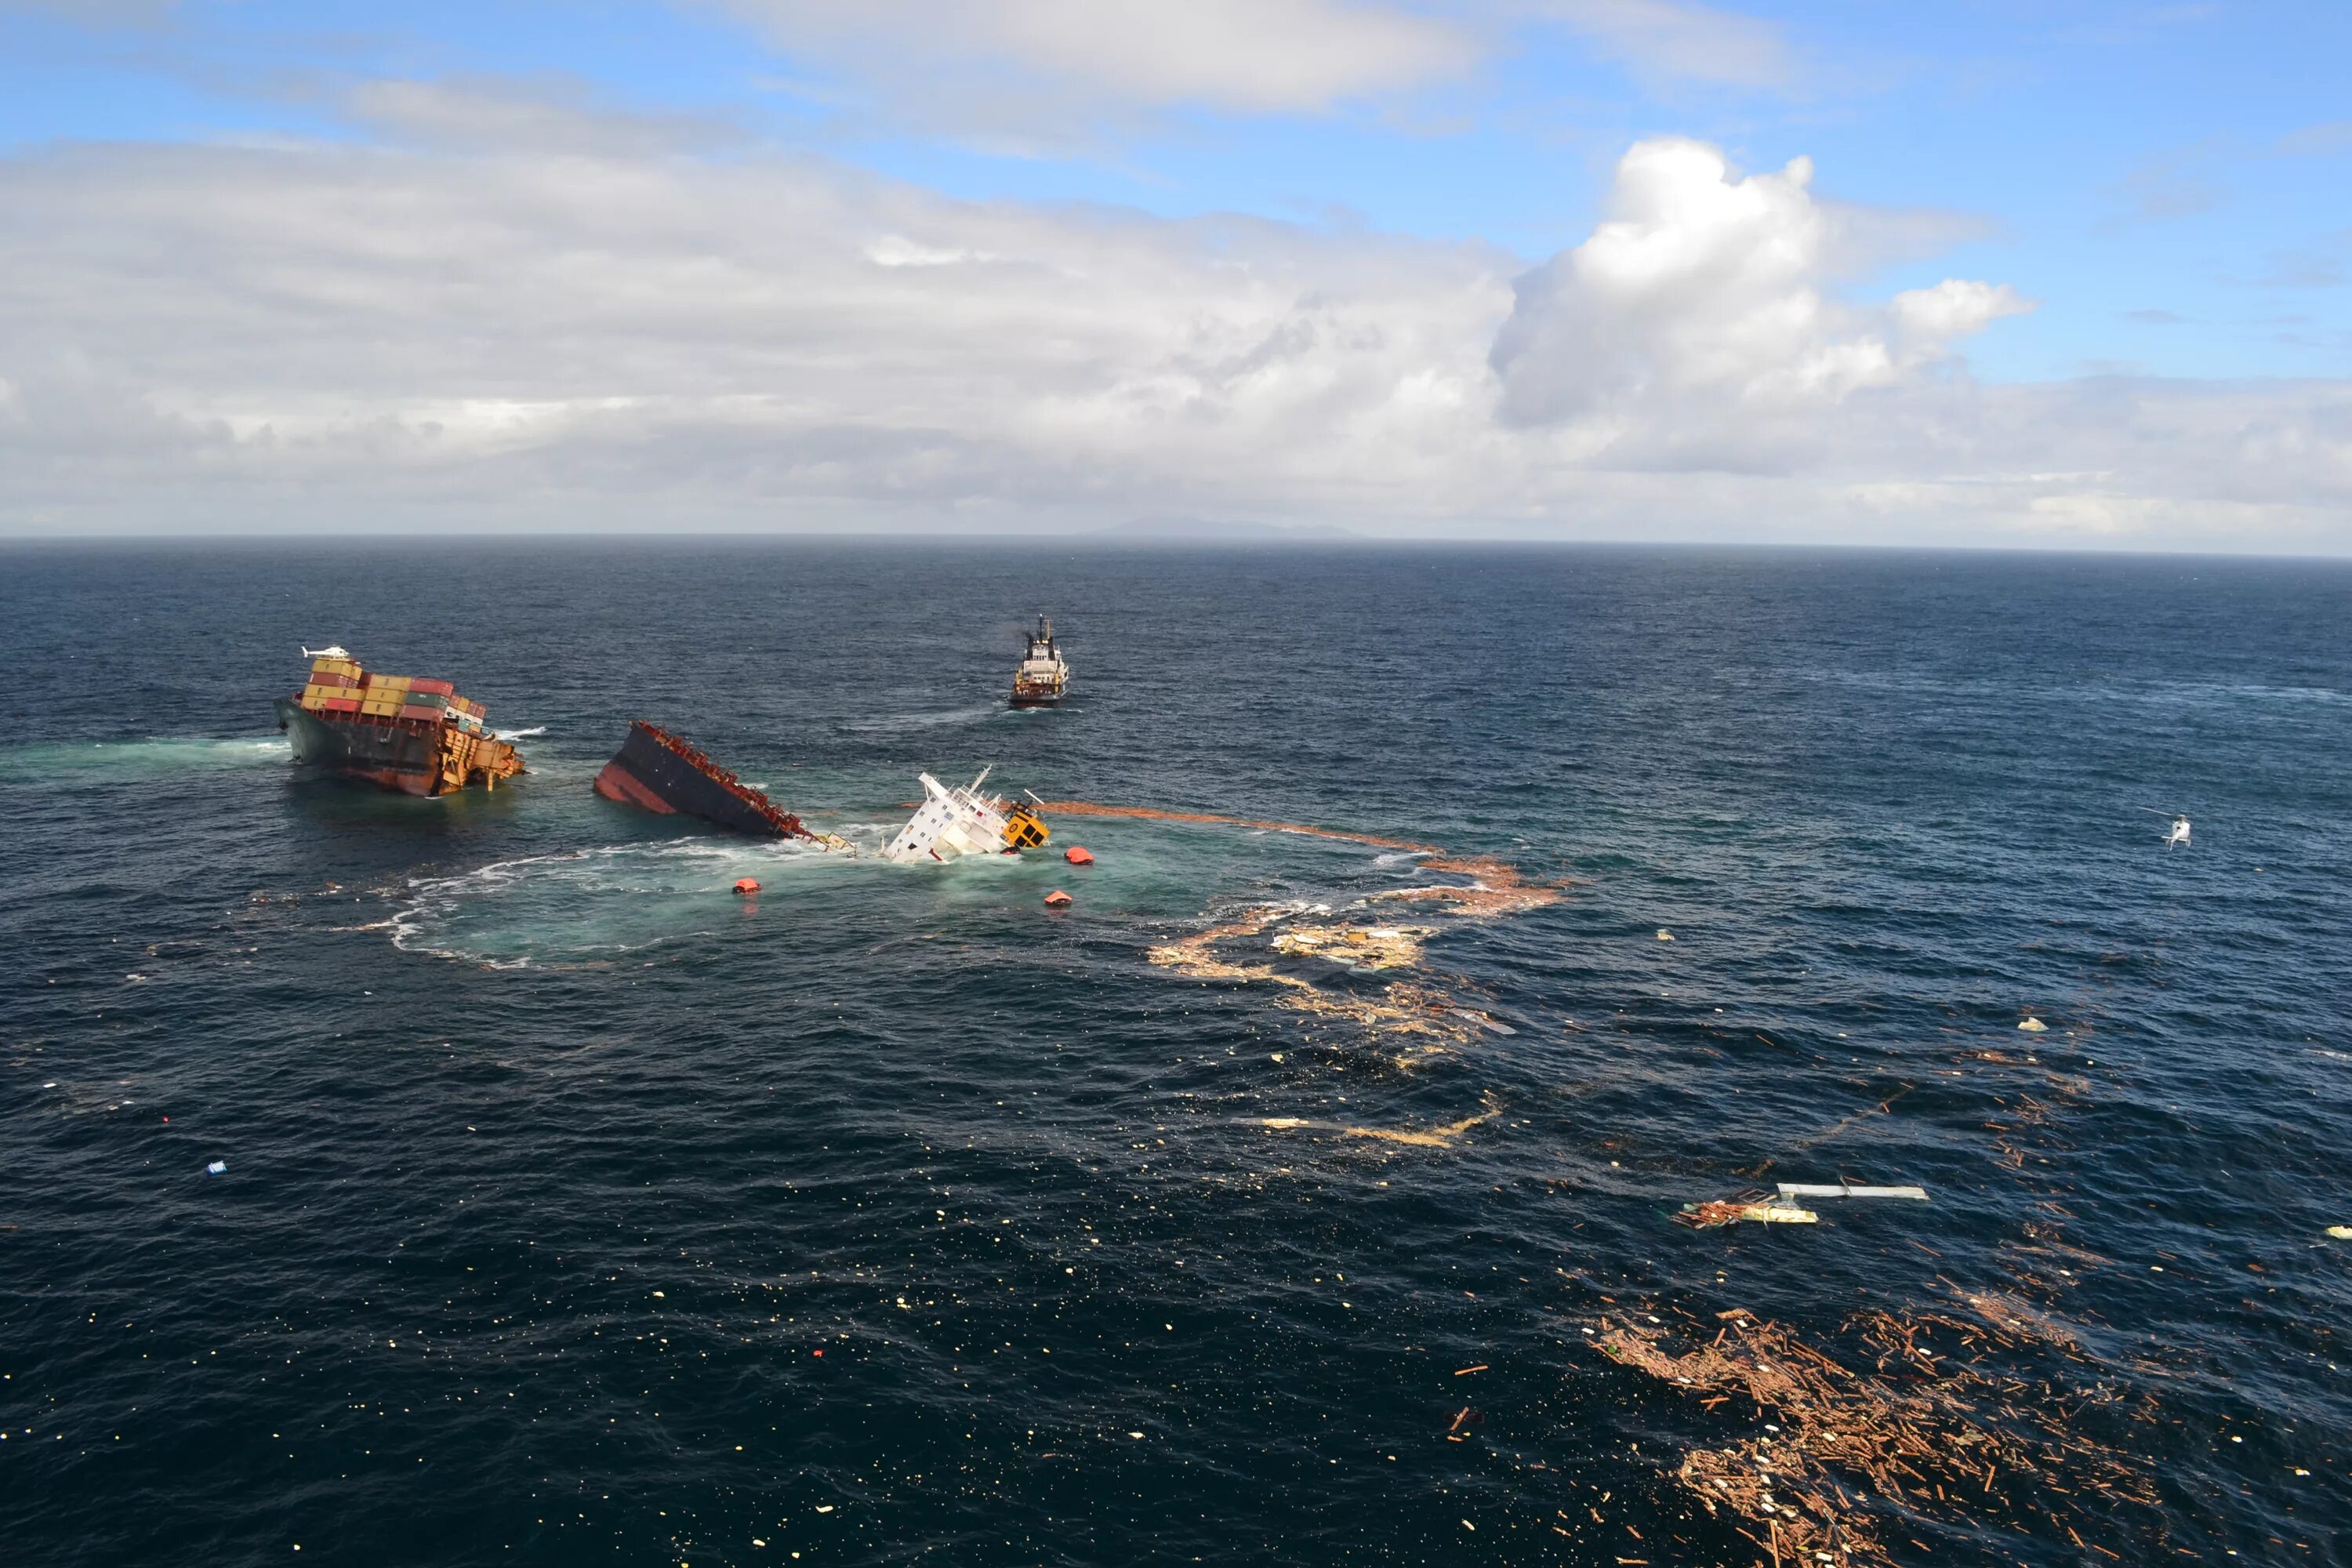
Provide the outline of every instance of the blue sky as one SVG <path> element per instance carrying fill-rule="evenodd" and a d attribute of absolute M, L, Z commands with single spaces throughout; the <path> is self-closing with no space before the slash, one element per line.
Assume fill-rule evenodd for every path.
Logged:
<path fill-rule="evenodd" d="M 1330 240 L 1486 247 L 1510 275 L 1575 249 L 1612 209 L 1629 148 L 1661 138 L 1685 138 L 1718 149 L 1737 178 L 1811 159 L 1812 197 L 1872 214 L 1884 244 L 1822 272 L 1821 291 L 1858 310 L 1955 278 L 1989 280 L 2018 300 L 1949 347 L 1945 362 L 1987 387 L 2118 377 L 2198 383 L 2341 381 L 2352 375 L 2352 10 L 2341 4 L 1685 5 L 1676 0 L 1469 0 L 1454 5 L 1295 0 L 1296 33 L 1171 45 L 1171 66 L 1111 38 L 1065 44 L 1053 28 L 1069 0 L 1019 0 L 1027 21 L 946 29 L 926 0 L 866 5 L 852 23 L 801 0 L 409 1 L 401 5 L 285 0 L 0 0 L 0 163 L 35 171 L 93 148 L 327 147 L 413 154 L 421 133 L 415 115 L 377 113 L 367 84 L 425 84 L 677 130 L 683 155 L 709 169 L 796 158 L 947 200 L 1050 211 L 1108 206 L 1170 221 L 1247 214 Z M 1168 13 L 1118 0 L 1134 30 Z M 1244 69 L 1288 47 L 1301 58 Z"/>

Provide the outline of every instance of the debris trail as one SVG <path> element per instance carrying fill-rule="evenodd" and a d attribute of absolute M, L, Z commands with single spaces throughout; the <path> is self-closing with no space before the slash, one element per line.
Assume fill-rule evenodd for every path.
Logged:
<path fill-rule="evenodd" d="M 2069 1417 L 2120 1397 L 2113 1389 L 2074 1390 L 1984 1370 L 1982 1352 L 2047 1344 L 2065 1331 L 2046 1321 L 2021 1322 L 2002 1300 L 1967 1299 L 1982 1321 L 1925 1313 L 1908 1321 L 1883 1311 L 1862 1312 L 1845 1323 L 1876 1367 L 1860 1371 L 1740 1309 L 1720 1314 L 1727 1325 L 1601 1321 L 1598 1347 L 1612 1359 L 1699 1398 L 1709 1411 L 1735 1394 L 1776 1419 L 1769 1433 L 1685 1455 L 1676 1476 L 1707 1508 L 1765 1527 L 1775 1544 L 1807 1563 L 1889 1568 L 1895 1561 L 1879 1531 L 1907 1515 L 1969 1531 L 2035 1520 L 2113 1539 L 2135 1526 L 2130 1509 L 2154 1510 L 2159 1501 L 2146 1464 L 2074 1431 Z M 1937 1331 L 1956 1335 L 1958 1344 L 1937 1344 Z M 1680 1355 L 1666 1347 L 1673 1339 L 1689 1345 Z"/>
<path fill-rule="evenodd" d="M 1264 959 L 1230 951 L 1234 945 L 1275 932 L 1267 946 L 1281 956 L 1322 958 L 1354 973 L 1404 972 L 1421 968 L 1423 942 L 1439 928 L 1303 921 L 1297 906 L 1266 903 L 1244 910 L 1238 918 L 1149 949 L 1150 963 L 1195 979 L 1270 983 L 1286 989 L 1280 1005 L 1292 1010 L 1350 1023 L 1370 1035 L 1416 1037 L 1416 1048 L 1396 1058 L 1402 1068 L 1474 1039 L 1483 1029 L 1508 1030 L 1479 1010 L 1465 1008 L 1450 992 L 1435 984 L 1402 978 L 1385 984 L 1378 995 L 1327 989 L 1306 977 L 1283 972 Z M 1367 895 L 1355 908 L 1387 900 L 1435 905 L 1443 912 L 1471 920 L 1497 918 L 1556 903 L 1562 896 L 1560 884 L 1533 881 L 1507 861 L 1490 857 L 1451 857 L 1437 846 L 1299 824 L 1212 814 L 1064 801 L 1038 803 L 1045 813 L 1250 827 L 1425 855 L 1420 869 L 1471 879 L 1383 890 Z"/>
<path fill-rule="evenodd" d="M 1204 825 L 1238 826 L 1294 834 L 1432 855 L 1441 855 L 1444 852 L 1436 846 L 1299 824 L 1213 814 L 1181 812 L 1146 807 L 1120 806 L 1073 801 L 1041 802 L 1041 810 L 1058 815 L 1152 820 Z"/>
<path fill-rule="evenodd" d="M 1299 1130 L 1334 1132 L 1348 1136 L 1426 1148 L 1449 1148 L 1462 1135 L 1501 1114 L 1502 1100 L 1491 1090 L 1482 1095 L 1482 1111 L 1449 1123 L 1423 1129 L 1385 1129 L 1292 1117 L 1257 1118 L 1255 1124 L 1276 1131 Z"/>

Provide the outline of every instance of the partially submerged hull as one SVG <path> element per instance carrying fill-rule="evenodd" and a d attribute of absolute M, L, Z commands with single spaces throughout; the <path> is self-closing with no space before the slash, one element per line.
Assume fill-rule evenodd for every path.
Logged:
<path fill-rule="evenodd" d="M 973 854 L 1017 853 L 1021 849 L 1044 845 L 1050 833 L 1035 812 L 980 790 L 989 770 L 984 769 L 971 785 L 950 788 L 928 773 L 919 775 L 926 792 L 926 802 L 883 851 L 884 859 L 900 862 L 945 861 Z"/>
<path fill-rule="evenodd" d="M 661 815 L 682 815 L 756 837 L 815 837 L 794 817 L 678 736 L 643 721 L 635 721 L 621 749 L 597 775 L 593 788 L 603 797 Z"/>
<path fill-rule="evenodd" d="M 526 770 L 520 754 L 485 728 L 480 706 L 455 693 L 446 681 L 373 675 L 334 649 L 333 656 L 319 658 L 303 689 L 273 704 L 280 728 L 288 734 L 295 763 L 373 784 L 394 792 L 427 797 L 478 784 L 487 789 Z"/>

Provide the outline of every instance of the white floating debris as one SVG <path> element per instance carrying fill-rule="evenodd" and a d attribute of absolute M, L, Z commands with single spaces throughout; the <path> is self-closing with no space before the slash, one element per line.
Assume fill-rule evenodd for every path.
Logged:
<path fill-rule="evenodd" d="M 1664 928 L 1660 928 L 1655 934 L 1656 940 L 1660 942 L 1670 942 L 1675 940 L 1671 931 Z"/>
<path fill-rule="evenodd" d="M 2352 1240 L 2352 1226 L 2338 1225 L 2327 1226 L 2326 1234 L 2334 1238 L 2340 1239 Z"/>
<path fill-rule="evenodd" d="M 2021 1030 L 2035 1033 L 2045 1032 L 2049 1026 L 2037 1017 L 2029 1016 L 2018 1024 L 2017 1027 Z"/>
<path fill-rule="evenodd" d="M 226 1161 L 220 1160 L 215 1160 L 207 1164 L 206 1169 L 208 1173 L 217 1175 L 225 1173 L 227 1168 Z"/>
<path fill-rule="evenodd" d="M 1778 1192 L 1784 1198 L 1816 1198 L 1833 1197 L 1907 1199 L 1917 1201 L 1928 1201 L 1928 1195 L 1923 1187 L 1913 1185 L 1869 1186 L 1842 1184 L 1814 1184 L 1781 1183 L 1778 1184 Z"/>

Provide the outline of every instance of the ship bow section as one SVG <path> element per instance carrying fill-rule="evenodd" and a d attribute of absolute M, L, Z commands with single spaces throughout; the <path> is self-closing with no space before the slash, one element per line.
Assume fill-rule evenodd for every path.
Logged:
<path fill-rule="evenodd" d="M 810 837 L 796 817 L 776 806 L 764 794 L 748 785 L 684 740 L 644 721 L 635 721 L 621 749 L 598 774 L 593 788 L 604 797 L 663 815 L 687 815 L 734 831 L 760 837 Z"/>

